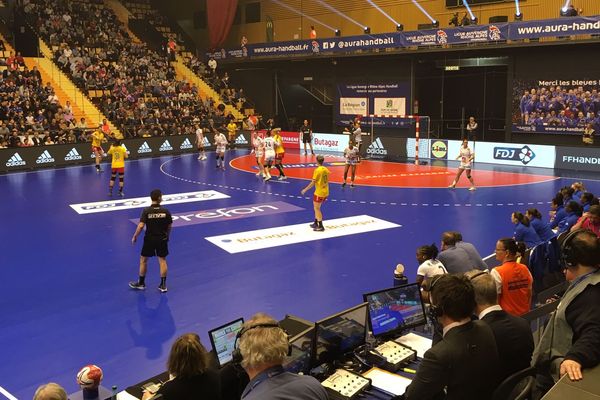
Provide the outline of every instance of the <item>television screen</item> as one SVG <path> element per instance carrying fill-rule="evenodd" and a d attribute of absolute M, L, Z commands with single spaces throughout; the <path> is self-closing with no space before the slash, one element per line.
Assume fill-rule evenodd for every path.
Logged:
<path fill-rule="evenodd" d="M 232 353 L 234 349 L 237 334 L 242 328 L 244 321 L 242 317 L 231 322 L 209 331 L 209 335 L 213 351 L 214 351 L 217 356 L 219 367 L 222 367 L 232 360 Z"/>
<path fill-rule="evenodd" d="M 400 332 L 405 329 L 426 324 L 427 323 L 424 307 L 422 302 L 419 284 L 415 283 L 391 288 L 363 295 L 364 300 L 368 303 L 369 315 L 369 326 L 375 337 L 390 335 Z"/>

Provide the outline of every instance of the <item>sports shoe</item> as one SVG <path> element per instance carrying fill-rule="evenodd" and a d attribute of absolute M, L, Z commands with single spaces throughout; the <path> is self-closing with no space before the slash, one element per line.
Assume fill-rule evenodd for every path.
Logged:
<path fill-rule="evenodd" d="M 112 191 L 109 191 L 108 194 L 109 197 L 112 197 L 113 194 Z"/>
<path fill-rule="evenodd" d="M 135 281 L 133 282 L 129 282 L 129 287 L 133 289 L 140 290 L 145 290 L 145 284 L 140 284 L 139 282 Z"/>
<path fill-rule="evenodd" d="M 310 153 L 314 156 L 316 154 L 313 152 Z"/>
<path fill-rule="evenodd" d="M 304 155 L 306 156 L 308 154 L 305 150 Z"/>
<path fill-rule="evenodd" d="M 254 175 L 258 177 L 262 175 L 260 171 L 256 173 L 256 174 Z"/>
<path fill-rule="evenodd" d="M 313 231 L 317 232 L 321 232 L 325 230 L 326 229 L 322 226 L 318 226 L 318 227 L 313 228 Z"/>
<path fill-rule="evenodd" d="M 346 185 L 346 182 L 343 182 L 341 186 L 343 189 Z"/>
<path fill-rule="evenodd" d="M 124 197 L 124 192 L 123 191 L 119 191 L 119 193 L 118 193 L 120 197 Z"/>
<path fill-rule="evenodd" d="M 202 161 L 207 160 L 207 156 L 202 156 L 202 159 L 200 160 L 204 160 Z"/>
<path fill-rule="evenodd" d="M 351 189 L 352 188 L 356 187 L 355 186 L 353 182 L 350 184 Z"/>
<path fill-rule="evenodd" d="M 472 186 L 467 190 L 471 191 L 475 191 L 476 189 L 476 187 L 474 186 Z"/>
<path fill-rule="evenodd" d="M 168 290 L 166 286 L 167 285 L 160 285 L 159 284 L 158 289 L 161 293 L 166 293 Z"/>
<path fill-rule="evenodd" d="M 455 185 L 453 184 L 451 185 L 449 185 L 448 188 L 455 189 Z"/>
<path fill-rule="evenodd" d="M 314 222 L 309 225 L 312 229 L 314 229 L 318 227 L 318 225 Z"/>
<path fill-rule="evenodd" d="M 202 160 L 202 156 L 200 154 L 197 159 L 200 160 Z"/>
<path fill-rule="evenodd" d="M 104 171 L 100 168 L 97 168 L 96 171 L 98 173 L 100 173 Z"/>

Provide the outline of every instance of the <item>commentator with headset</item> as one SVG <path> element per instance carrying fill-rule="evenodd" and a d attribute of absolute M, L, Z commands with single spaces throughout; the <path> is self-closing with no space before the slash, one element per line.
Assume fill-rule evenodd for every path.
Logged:
<path fill-rule="evenodd" d="M 412 382 L 408 387 L 403 397 L 407 400 L 427 400 L 434 399 L 457 400 L 483 400 L 490 399 L 495 388 L 499 384 L 498 355 L 495 340 L 491 329 L 484 322 L 471 320 L 476 306 L 473 286 L 467 277 L 446 274 L 434 277 L 429 287 L 430 297 L 430 316 L 443 326 L 443 339 L 426 352 Z"/>
<path fill-rule="evenodd" d="M 561 245 L 561 258 L 566 277 L 570 284 L 551 317 L 533 356 L 533 365 L 537 370 L 537 395 L 541 397 L 562 376 L 567 374 L 571 380 L 579 380 L 583 378 L 582 369 L 595 367 L 600 362 L 600 239 L 592 232 L 587 230 L 578 230 L 568 234 Z"/>
<path fill-rule="evenodd" d="M 327 400 L 327 394 L 324 388 L 314 377 L 299 375 L 285 371 L 282 365 L 287 355 L 291 354 L 291 349 L 287 332 L 278 325 L 277 321 L 267 315 L 258 313 L 247 321 L 237 335 L 233 357 L 234 363 L 240 364 L 248 374 L 250 380 L 241 397 L 244 400 L 284 400 L 288 399 L 307 400 Z"/>

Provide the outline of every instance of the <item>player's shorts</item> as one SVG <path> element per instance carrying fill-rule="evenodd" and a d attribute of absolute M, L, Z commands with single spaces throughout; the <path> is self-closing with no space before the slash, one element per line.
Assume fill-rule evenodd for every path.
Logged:
<path fill-rule="evenodd" d="M 275 158 L 276 160 L 280 160 L 280 161 L 284 159 L 285 153 L 283 152 L 281 153 L 276 153 Z"/>
<path fill-rule="evenodd" d="M 259 163 L 263 161 L 264 157 L 264 153 L 260 152 L 255 152 L 255 155 L 256 159 Z"/>
<path fill-rule="evenodd" d="M 225 147 L 221 146 L 217 146 L 216 148 L 216 152 L 219 153 L 224 153 L 226 149 Z"/>
<path fill-rule="evenodd" d="M 142 245 L 141 255 L 145 257 L 152 257 L 156 256 L 161 257 L 165 257 L 169 254 L 168 247 L 168 240 L 160 240 L 148 238 L 144 238 L 143 247 Z"/>
<path fill-rule="evenodd" d="M 323 197 L 318 196 L 314 194 L 313 197 L 313 202 L 320 203 L 326 202 L 327 196 Z"/>
<path fill-rule="evenodd" d="M 345 164 L 348 165 L 353 166 L 357 165 L 358 161 L 355 159 L 351 160 L 346 160 Z"/>
<path fill-rule="evenodd" d="M 472 166 L 469 162 L 469 164 L 465 164 L 461 163 L 459 166 L 459 169 L 471 170 Z"/>
<path fill-rule="evenodd" d="M 92 146 L 92 151 L 97 154 L 103 154 L 103 150 L 102 147 L 96 146 Z"/>
<path fill-rule="evenodd" d="M 273 161 L 275 158 L 275 153 L 273 152 L 268 152 L 266 153 L 265 154 L 265 158 L 264 156 L 265 161 Z"/>
<path fill-rule="evenodd" d="M 302 142 L 305 143 L 311 143 L 311 135 L 309 134 L 303 134 L 302 138 Z"/>
<path fill-rule="evenodd" d="M 114 174 L 119 173 L 120 175 L 124 175 L 125 169 L 124 167 L 119 167 L 121 168 L 113 168 L 111 169 L 111 173 Z"/>

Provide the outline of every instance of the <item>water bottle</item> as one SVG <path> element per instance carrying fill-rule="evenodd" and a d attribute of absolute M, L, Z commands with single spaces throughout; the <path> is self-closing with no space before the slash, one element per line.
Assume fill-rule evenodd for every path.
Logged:
<path fill-rule="evenodd" d="M 365 340 L 365 354 L 370 350 L 374 349 L 375 347 L 376 340 L 372 332 L 373 331 L 368 331 Z"/>

